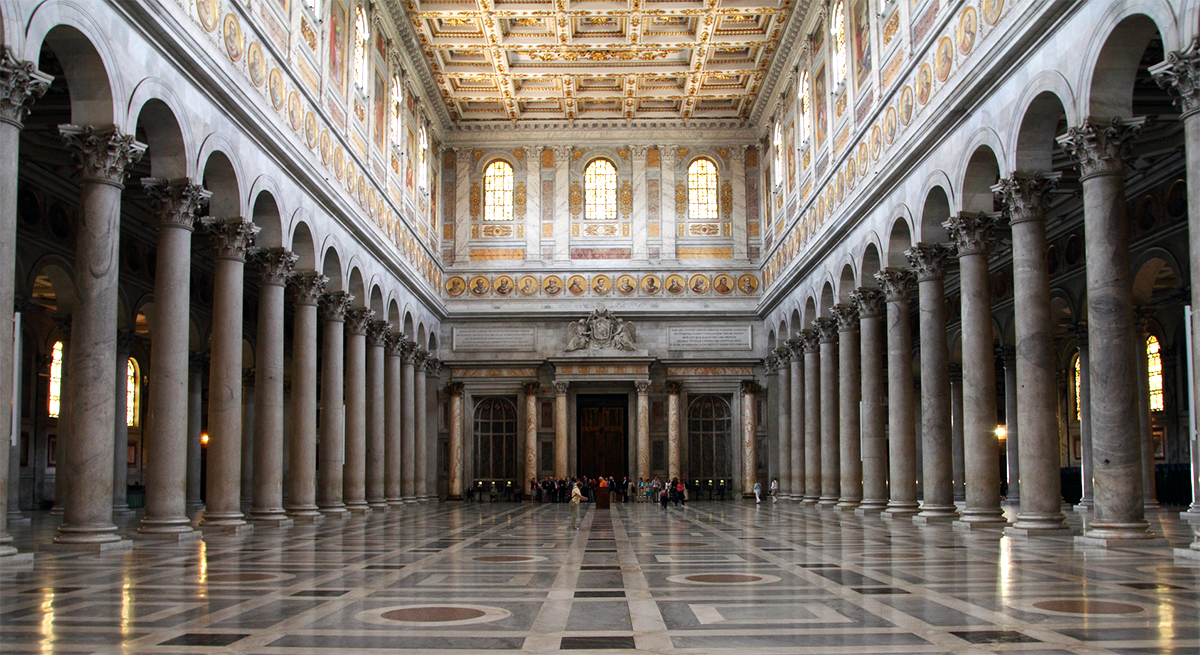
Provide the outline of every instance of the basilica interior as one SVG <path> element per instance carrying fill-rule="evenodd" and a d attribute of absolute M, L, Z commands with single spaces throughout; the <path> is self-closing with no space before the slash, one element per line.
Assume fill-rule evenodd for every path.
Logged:
<path fill-rule="evenodd" d="M 1200 477 L 1193 300 L 1200 292 L 1200 0 L 0 0 L 0 303 L 14 309 L 1 334 L 0 397 L 10 396 L 9 447 L 0 447 L 0 651 L 18 653 L 644 652 L 649 653 L 1193 653 L 1200 649 Z M 583 480 L 584 502 L 567 503 L 574 480 Z"/>

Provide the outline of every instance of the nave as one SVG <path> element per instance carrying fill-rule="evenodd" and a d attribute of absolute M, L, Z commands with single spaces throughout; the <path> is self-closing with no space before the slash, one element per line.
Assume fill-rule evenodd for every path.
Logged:
<path fill-rule="evenodd" d="M 694 502 L 665 510 L 650 504 L 614 504 L 612 511 L 586 508 L 581 531 L 569 531 L 566 504 L 431 504 L 353 518 L 340 525 L 310 524 L 181 544 L 146 541 L 133 551 L 45 553 L 26 568 L 0 568 L 0 649 L 7 653 L 384 653 L 388 652 L 487 653 L 576 651 L 666 653 L 1055 653 L 1195 653 L 1200 645 L 1200 563 L 1174 559 L 1168 549 L 1079 549 L 1068 535 L 1016 540 L 997 531 L 963 531 L 765 500 L 759 507 L 742 501 Z M 1150 512 L 1151 528 L 1179 547 L 1191 541 L 1191 529 L 1173 512 Z M 12 531 L 18 548 L 30 548 L 53 531 L 55 523 L 39 513 L 32 524 Z M 1075 528 L 1090 515 L 1066 512 Z"/>

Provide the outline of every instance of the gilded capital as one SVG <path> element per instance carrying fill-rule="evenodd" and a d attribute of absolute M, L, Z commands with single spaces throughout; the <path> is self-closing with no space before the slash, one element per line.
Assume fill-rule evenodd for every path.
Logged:
<path fill-rule="evenodd" d="M 464 390 L 464 386 L 462 382 L 452 382 L 447 385 L 446 389 L 449 395 L 453 397 L 462 397 Z"/>
<path fill-rule="evenodd" d="M 639 380 L 634 382 L 638 395 L 647 395 L 650 393 L 652 386 L 650 381 L 646 380 Z"/>
<path fill-rule="evenodd" d="M 567 395 L 568 387 L 570 382 L 564 381 L 554 381 L 552 384 L 555 391 L 556 396 L 563 396 Z"/>
<path fill-rule="evenodd" d="M 668 394 L 673 395 L 679 395 L 682 390 L 682 382 L 675 380 L 669 380 L 665 382 L 665 387 Z"/>
<path fill-rule="evenodd" d="M 1128 119 L 1115 117 L 1106 123 L 1101 123 L 1088 121 L 1081 126 L 1069 128 L 1066 133 L 1056 139 L 1065 152 L 1079 163 L 1082 179 L 1100 175 L 1122 174 L 1130 155 L 1133 140 L 1138 136 L 1144 124 L 1144 118 Z"/>
<path fill-rule="evenodd" d="M 536 382 L 526 382 L 522 384 L 524 391 L 527 396 L 537 396 L 539 391 L 539 384 Z"/>

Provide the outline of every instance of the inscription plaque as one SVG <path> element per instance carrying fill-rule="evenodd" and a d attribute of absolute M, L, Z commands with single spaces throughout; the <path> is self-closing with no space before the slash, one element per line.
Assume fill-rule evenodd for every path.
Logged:
<path fill-rule="evenodd" d="M 472 352 L 495 351 L 532 351 L 536 349 L 536 326 L 506 328 L 502 330 L 491 327 L 453 327 L 452 334 L 454 351 Z"/>
<path fill-rule="evenodd" d="M 668 350 L 752 350 L 752 333 L 750 324 L 732 326 L 682 326 L 669 328 L 668 339 Z"/>

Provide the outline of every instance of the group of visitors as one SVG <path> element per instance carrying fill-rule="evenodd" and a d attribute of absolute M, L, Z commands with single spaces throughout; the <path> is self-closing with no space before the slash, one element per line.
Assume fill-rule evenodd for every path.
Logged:
<path fill-rule="evenodd" d="M 579 485 L 583 502 L 595 502 L 597 489 L 607 488 L 612 495 L 612 499 L 617 502 L 630 502 L 630 483 L 627 477 L 618 482 L 614 477 L 589 478 L 585 476 L 581 478 L 559 479 L 548 477 L 542 480 L 530 479 L 530 494 L 534 502 L 541 503 L 558 503 L 570 501 L 573 487 Z"/>
<path fill-rule="evenodd" d="M 684 481 L 679 478 L 674 478 L 667 482 L 661 481 L 657 475 L 649 480 L 639 478 L 636 491 L 634 495 L 636 502 L 660 503 L 664 510 L 669 502 L 677 506 L 681 504 L 686 505 L 686 501 L 688 492 Z"/>

